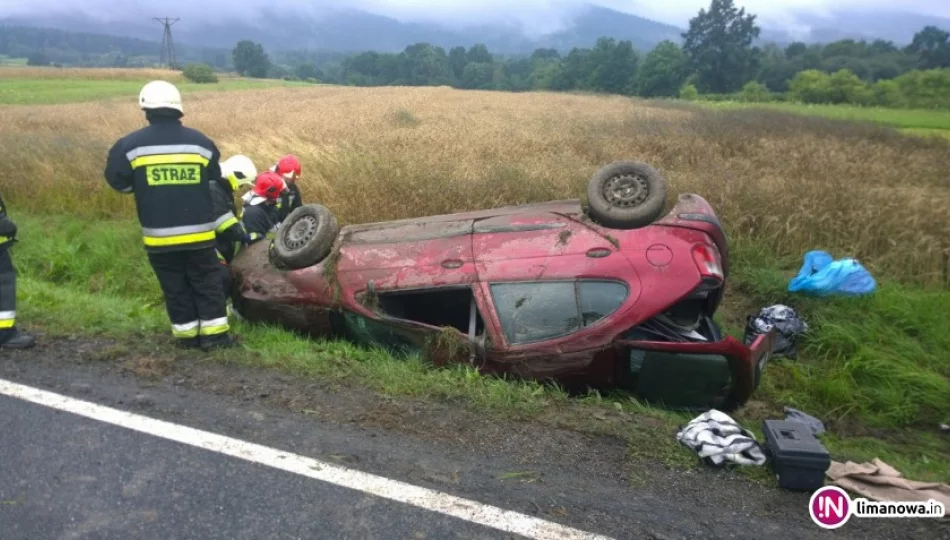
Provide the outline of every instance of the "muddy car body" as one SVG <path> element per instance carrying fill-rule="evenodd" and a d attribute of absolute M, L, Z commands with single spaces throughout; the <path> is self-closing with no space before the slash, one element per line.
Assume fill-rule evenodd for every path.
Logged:
<path fill-rule="evenodd" d="M 712 318 L 721 299 L 728 270 L 728 253 L 725 235 L 712 207 L 699 195 L 684 194 L 668 214 L 643 226 L 607 227 L 605 210 L 593 213 L 604 219 L 592 219 L 578 199 L 338 228 L 326 209 L 314 206 L 287 218 L 275 243 L 255 243 L 234 261 L 234 305 L 246 319 L 280 325 L 319 337 L 345 338 L 361 344 L 419 353 L 439 365 L 466 361 L 484 372 L 557 382 L 571 390 L 625 388 L 652 402 L 679 409 L 733 409 L 744 404 L 758 384 L 760 369 L 768 357 L 774 334 L 761 335 L 750 347 L 722 333 Z M 310 242 L 318 225 L 334 237 L 312 255 L 320 261 L 290 269 L 279 253 Z"/>

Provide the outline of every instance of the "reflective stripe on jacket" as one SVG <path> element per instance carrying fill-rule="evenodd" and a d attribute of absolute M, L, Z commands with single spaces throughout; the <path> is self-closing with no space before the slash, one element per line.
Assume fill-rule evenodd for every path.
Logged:
<path fill-rule="evenodd" d="M 152 118 L 150 125 L 119 139 L 110 150 L 104 174 L 107 182 L 115 191 L 134 194 L 146 251 L 159 252 L 214 247 L 216 222 L 209 183 L 220 178 L 219 151 L 213 142 L 197 130 L 183 126 L 179 119 L 168 117 Z"/>
<path fill-rule="evenodd" d="M 216 247 L 220 259 L 229 263 L 237 254 L 236 246 L 241 244 L 245 233 L 244 227 L 236 215 L 233 192 L 225 179 L 215 182 L 211 182 L 210 186 L 211 190 L 213 212 L 216 217 L 215 223 Z"/>

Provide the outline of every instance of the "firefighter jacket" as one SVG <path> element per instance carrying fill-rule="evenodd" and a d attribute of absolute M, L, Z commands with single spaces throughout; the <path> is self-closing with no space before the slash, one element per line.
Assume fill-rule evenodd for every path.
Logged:
<path fill-rule="evenodd" d="M 150 125 L 127 135 L 116 142 L 109 152 L 104 173 L 107 183 L 118 192 L 134 194 L 146 251 L 156 253 L 214 247 L 216 225 L 209 182 L 216 182 L 221 175 L 219 163 L 220 153 L 215 144 L 199 131 L 183 126 L 179 118 L 157 117 L 150 120 Z"/>
<path fill-rule="evenodd" d="M 278 210 L 275 205 L 261 204 L 257 205 L 247 205 L 244 210 L 243 219 L 244 228 L 253 242 L 266 238 L 275 231 L 280 222 L 278 218 Z"/>
<path fill-rule="evenodd" d="M 282 194 L 278 206 L 278 218 L 280 222 L 283 222 L 289 215 L 294 210 L 302 205 L 301 194 L 297 182 L 287 182 L 287 188 L 286 192 Z"/>
<path fill-rule="evenodd" d="M 237 217 L 233 197 L 233 192 L 230 188 L 225 186 L 226 179 L 210 182 L 213 212 L 215 216 L 215 223 L 216 245 L 219 259 L 229 263 L 236 254 L 246 235 L 245 229 Z"/>
<path fill-rule="evenodd" d="M 4 249 L 10 246 L 15 240 L 17 232 L 17 227 L 13 221 L 9 217 L 7 213 L 5 203 L 0 196 L 0 249 Z"/>

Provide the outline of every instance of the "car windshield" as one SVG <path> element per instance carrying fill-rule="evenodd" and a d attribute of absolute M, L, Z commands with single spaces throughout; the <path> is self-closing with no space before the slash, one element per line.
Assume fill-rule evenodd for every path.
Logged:
<path fill-rule="evenodd" d="M 627 298 L 630 289 L 621 282 L 584 280 L 580 281 L 562 281 L 491 284 L 491 291 L 500 322 L 509 344 L 524 344 L 562 337 L 594 324 L 617 310 Z"/>

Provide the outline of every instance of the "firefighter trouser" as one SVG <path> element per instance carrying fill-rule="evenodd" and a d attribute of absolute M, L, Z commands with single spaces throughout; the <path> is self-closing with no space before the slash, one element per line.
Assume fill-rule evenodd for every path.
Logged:
<path fill-rule="evenodd" d="M 198 341 L 199 335 L 202 340 L 212 341 L 217 337 L 222 337 L 230 332 L 226 310 L 225 296 L 220 277 L 219 264 L 214 247 L 202 249 L 162 253 L 149 253 L 148 257 L 158 279 L 165 298 L 167 312 L 172 324 L 172 332 L 175 337 L 187 343 Z"/>
<path fill-rule="evenodd" d="M 230 298 L 231 293 L 232 279 L 230 266 L 224 261 L 219 261 L 218 265 L 219 269 L 220 279 L 222 285 L 226 300 Z"/>
<path fill-rule="evenodd" d="M 2 342 L 14 334 L 16 299 L 16 273 L 7 247 L 0 247 L 0 342 Z"/>

